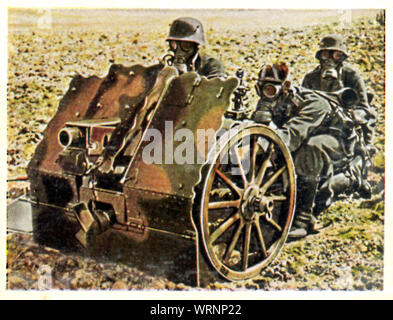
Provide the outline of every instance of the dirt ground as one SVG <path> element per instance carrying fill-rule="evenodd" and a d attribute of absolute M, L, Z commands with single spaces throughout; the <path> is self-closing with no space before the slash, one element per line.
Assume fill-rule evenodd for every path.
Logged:
<path fill-rule="evenodd" d="M 218 58 L 224 63 L 228 75 L 234 75 L 238 67 L 246 71 L 245 81 L 252 89 L 259 69 L 264 62 L 286 61 L 290 64 L 292 82 L 299 84 L 304 74 L 317 65 L 314 56 L 320 37 L 331 32 L 342 33 L 351 53 L 349 62 L 357 66 L 374 96 L 374 103 L 378 111 L 378 127 L 374 145 L 378 148 L 369 177 L 373 190 L 372 200 L 363 200 L 354 195 L 336 203 L 318 218 L 322 228 L 320 233 L 295 242 L 287 243 L 278 258 L 254 280 L 235 283 L 219 281 L 210 284 L 207 289 L 315 290 L 382 290 L 384 273 L 384 246 L 385 94 L 385 28 L 376 20 L 377 10 L 336 11 L 332 10 L 255 10 L 251 11 L 225 10 L 202 10 L 190 11 L 168 10 L 109 11 L 95 10 L 42 10 L 10 9 L 8 37 L 8 128 L 7 165 L 9 177 L 25 175 L 25 169 L 48 122 L 54 114 L 61 98 L 67 90 L 71 79 L 75 74 L 104 76 L 112 63 L 131 65 L 136 63 L 151 64 L 164 55 L 166 48 L 165 38 L 171 21 L 178 16 L 192 16 L 203 21 L 208 44 L 202 51 Z M 52 273 L 52 289 L 130 289 L 187 290 L 192 288 L 182 283 L 177 283 L 137 268 L 131 264 L 98 261 L 78 253 L 62 252 L 52 248 L 37 246 L 28 235 L 8 234 L 7 267 L 8 289 L 39 290 L 40 265 L 50 266 Z M 27 185 L 9 183 L 8 198 L 12 198 L 23 192 Z M 256 103 L 256 93 L 251 89 L 249 102 Z"/>

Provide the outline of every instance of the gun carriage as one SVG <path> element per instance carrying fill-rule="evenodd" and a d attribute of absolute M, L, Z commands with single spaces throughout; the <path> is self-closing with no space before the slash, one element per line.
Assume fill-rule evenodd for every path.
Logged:
<path fill-rule="evenodd" d="M 73 80 L 68 91 L 60 103 L 57 112 L 46 128 L 43 139 L 38 146 L 28 168 L 34 217 L 34 233 L 37 241 L 67 243 L 76 238 L 85 247 L 103 249 L 109 240 L 108 234 L 120 235 L 146 256 L 154 255 L 159 266 L 159 256 L 165 252 L 174 252 L 175 263 L 181 264 L 182 256 L 186 251 L 193 264 L 188 272 L 189 278 L 202 285 L 205 273 L 218 274 L 231 282 L 256 277 L 275 258 L 284 244 L 291 225 L 295 206 L 296 190 L 295 173 L 290 153 L 278 135 L 268 127 L 240 116 L 247 113 L 238 106 L 231 106 L 231 99 L 240 82 L 236 77 L 225 79 L 208 79 L 192 72 L 179 75 L 174 67 L 159 64 L 148 67 L 137 65 L 130 67 L 112 65 L 106 78 L 76 76 Z M 109 167 L 95 165 L 98 159 L 111 147 L 113 151 Z M 146 161 L 146 154 L 153 150 L 161 150 L 152 158 L 158 161 Z M 192 151 L 184 146 L 188 136 L 192 141 Z M 164 138 L 151 141 L 153 134 Z"/>

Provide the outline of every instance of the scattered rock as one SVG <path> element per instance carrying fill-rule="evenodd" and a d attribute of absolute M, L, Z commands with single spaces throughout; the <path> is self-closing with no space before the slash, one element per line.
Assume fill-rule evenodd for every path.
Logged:
<path fill-rule="evenodd" d="M 117 281 L 113 284 L 112 289 L 113 290 L 128 290 L 128 285 L 125 283 L 121 281 Z"/>

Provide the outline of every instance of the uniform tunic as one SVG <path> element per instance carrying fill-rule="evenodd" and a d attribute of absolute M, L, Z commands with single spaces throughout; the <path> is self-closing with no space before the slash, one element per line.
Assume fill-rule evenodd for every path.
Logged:
<path fill-rule="evenodd" d="M 353 89 L 358 93 L 359 97 L 359 105 L 368 108 L 367 91 L 366 86 L 359 72 L 355 69 L 348 63 L 344 62 L 342 66 L 339 70 L 339 76 L 337 80 L 330 82 L 330 85 L 324 86 L 321 74 L 322 68 L 319 66 L 305 76 L 303 80 L 302 86 L 309 89 L 316 90 L 320 90 L 324 91 L 329 92 L 337 91 L 345 87 L 348 87 Z"/>
<path fill-rule="evenodd" d="M 329 192 L 323 195 L 318 194 L 319 208 L 326 208 L 325 204 L 330 203 L 333 196 L 330 192 L 331 181 L 337 172 L 343 172 L 353 155 L 356 139 L 355 131 L 353 123 L 343 110 L 312 90 L 295 87 L 292 100 L 283 102 L 273 108 L 271 117 L 274 121 L 270 125 L 283 140 L 291 152 L 297 176 L 298 192 L 296 218 L 301 219 L 309 219 L 313 209 L 319 183 L 326 185 Z M 257 107 L 266 110 L 270 107 L 260 99 Z M 281 114 L 285 114 L 284 118 L 280 118 Z"/>
<path fill-rule="evenodd" d="M 293 155 L 297 175 L 319 177 L 322 175 L 327 176 L 332 174 L 335 166 L 342 166 L 342 162 L 346 160 L 352 155 L 354 146 L 354 130 L 349 118 L 338 109 L 334 108 L 328 101 L 310 90 L 295 88 L 297 96 L 301 98 L 301 102 L 286 122 L 279 127 L 277 132 L 289 148 Z"/>
<path fill-rule="evenodd" d="M 195 70 L 198 74 L 202 76 L 206 76 L 207 78 L 222 77 L 222 78 L 226 76 L 225 72 L 224 67 L 220 61 L 216 59 L 209 56 L 204 56 L 198 55 L 198 56 L 195 62 Z"/>
<path fill-rule="evenodd" d="M 303 87 L 314 90 L 319 90 L 329 92 L 337 91 L 345 87 L 354 89 L 357 93 L 359 98 L 359 102 L 355 108 L 354 106 L 354 111 L 358 124 L 362 125 L 364 139 L 366 144 L 370 144 L 373 140 L 377 118 L 377 115 L 375 110 L 369 106 L 366 86 L 359 72 L 348 63 L 344 62 L 338 71 L 338 80 L 326 82 L 321 76 L 322 68 L 318 66 L 304 77 L 302 84 Z"/>

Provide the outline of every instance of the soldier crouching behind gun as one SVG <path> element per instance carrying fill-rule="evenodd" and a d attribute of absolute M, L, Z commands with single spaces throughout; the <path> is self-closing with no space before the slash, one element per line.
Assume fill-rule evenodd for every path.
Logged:
<path fill-rule="evenodd" d="M 376 127 L 377 114 L 374 108 L 369 105 L 372 98 L 367 92 L 366 86 L 359 72 L 346 62 L 349 55 L 343 39 L 340 35 L 330 34 L 323 37 L 319 44 L 319 48 L 316 53 L 319 64 L 314 70 L 306 74 L 302 83 L 302 87 L 327 92 L 334 92 L 344 88 L 351 88 L 356 91 L 359 98 L 357 105 L 352 107 L 353 115 L 353 120 L 357 123 L 358 139 L 355 149 L 355 153 L 358 159 L 362 164 L 360 169 L 362 172 L 359 176 L 358 187 L 356 191 L 364 198 L 371 198 L 371 188 L 367 181 L 367 167 L 371 165 L 371 158 L 376 149 L 372 145 Z"/>
<path fill-rule="evenodd" d="M 169 46 L 169 51 L 160 61 L 161 65 L 168 64 L 176 68 L 180 75 L 187 72 L 193 71 L 209 79 L 215 77 L 226 78 L 224 67 L 221 62 L 214 58 L 199 53 L 200 47 L 205 43 L 203 27 L 201 22 L 196 19 L 188 17 L 182 17 L 173 21 L 170 28 L 167 39 Z M 109 173 L 114 171 L 114 163 L 119 154 L 130 144 L 141 129 L 149 110 L 144 110 L 145 112 L 138 110 L 129 116 L 135 119 L 126 118 L 118 125 L 112 136 L 117 140 L 112 140 L 104 150 L 103 154 L 97 159 L 93 169 L 97 167 L 101 173 Z M 129 129 L 130 121 L 133 128 Z"/>
<path fill-rule="evenodd" d="M 359 180 L 354 170 L 350 170 L 351 166 L 356 166 L 353 160 L 356 138 L 355 126 L 348 112 L 337 103 L 336 99 L 321 95 L 311 90 L 292 86 L 287 79 L 289 69 L 285 63 L 270 65 L 264 65 L 259 73 L 256 90 L 260 98 L 253 116 L 255 121 L 267 124 L 275 130 L 287 145 L 292 154 L 297 177 L 297 195 L 296 210 L 292 228 L 288 235 L 289 240 L 300 239 L 311 233 L 318 232 L 315 227 L 317 215 L 331 204 L 334 196 L 352 187 Z M 339 176 L 340 182 L 336 181 Z"/>

